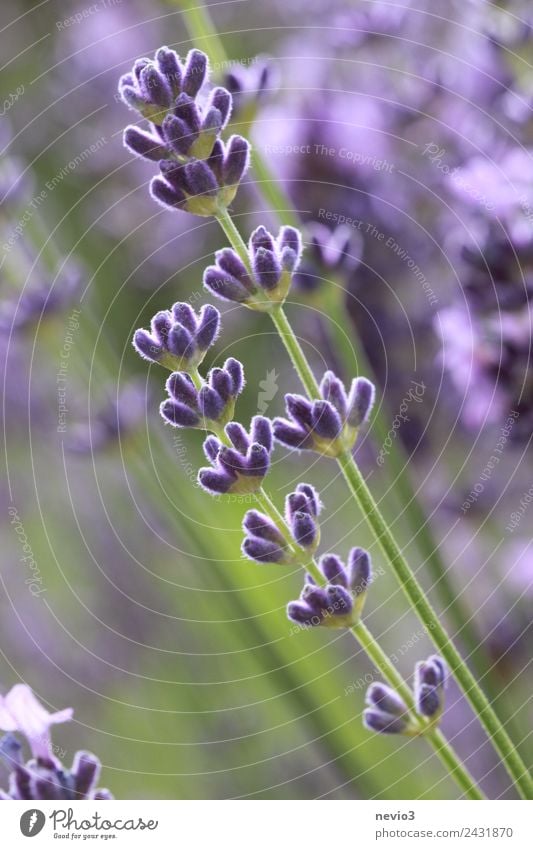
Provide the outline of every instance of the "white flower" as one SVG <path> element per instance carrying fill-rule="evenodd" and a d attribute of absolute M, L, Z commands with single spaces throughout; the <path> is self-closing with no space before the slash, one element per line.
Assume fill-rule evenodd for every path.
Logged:
<path fill-rule="evenodd" d="M 53 713 L 49 713 L 36 698 L 28 685 L 22 684 L 17 684 L 9 691 L 5 697 L 0 697 L 0 730 L 9 732 L 18 731 L 26 737 L 34 757 L 48 760 L 53 759 L 50 729 L 51 725 L 71 720 L 73 713 L 73 709 L 69 708 Z"/>

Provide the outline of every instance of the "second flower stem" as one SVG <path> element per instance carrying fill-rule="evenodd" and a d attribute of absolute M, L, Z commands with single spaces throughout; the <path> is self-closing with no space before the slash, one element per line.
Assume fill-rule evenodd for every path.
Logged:
<path fill-rule="evenodd" d="M 350 451 L 344 451 L 336 459 L 351 492 L 383 552 L 411 606 L 425 626 L 429 637 L 448 665 L 515 784 L 517 790 L 523 798 L 533 799 L 533 779 L 500 720 L 444 628 L 425 593 L 409 566 L 373 497 Z M 314 399 L 319 396 L 318 385 L 310 366 L 282 306 L 278 306 L 269 314 L 309 397 Z M 250 262 L 246 246 L 228 211 L 224 210 L 216 217 L 232 246 L 249 270 Z"/>

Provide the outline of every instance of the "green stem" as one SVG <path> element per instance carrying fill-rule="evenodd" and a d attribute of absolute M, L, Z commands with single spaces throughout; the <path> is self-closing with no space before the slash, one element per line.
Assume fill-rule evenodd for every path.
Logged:
<path fill-rule="evenodd" d="M 410 568 L 392 534 L 350 452 L 345 451 L 336 458 L 351 492 L 382 550 L 411 605 L 427 629 L 428 635 L 449 665 L 451 673 L 455 676 L 472 708 L 481 722 L 522 797 L 533 799 L 533 780 L 500 720 L 455 647 Z M 305 389 L 311 398 L 319 397 L 318 385 L 300 344 L 282 308 L 278 307 L 270 315 L 284 345 Z M 233 248 L 244 261 L 246 247 L 228 211 L 217 217 Z M 246 263 L 249 268 L 248 257 Z"/>

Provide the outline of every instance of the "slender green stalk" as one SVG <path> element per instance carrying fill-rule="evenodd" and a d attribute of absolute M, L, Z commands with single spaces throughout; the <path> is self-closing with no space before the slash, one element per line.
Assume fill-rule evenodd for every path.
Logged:
<path fill-rule="evenodd" d="M 456 649 L 403 555 L 376 503 L 351 453 L 346 451 L 336 458 L 350 490 L 410 603 L 424 625 L 431 640 L 447 662 L 451 672 L 455 677 L 523 798 L 533 799 L 533 780 L 504 727 L 472 674 Z M 278 306 L 270 315 L 284 345 L 305 389 L 311 398 L 317 397 L 318 391 L 316 380 L 295 334 L 282 308 Z M 246 246 L 228 212 L 217 217 L 232 246 L 249 267 Z"/>

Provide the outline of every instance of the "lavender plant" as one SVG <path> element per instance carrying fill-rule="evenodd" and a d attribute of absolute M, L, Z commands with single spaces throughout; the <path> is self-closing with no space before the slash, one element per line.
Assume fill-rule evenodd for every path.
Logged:
<path fill-rule="evenodd" d="M 287 397 L 288 419 L 274 422 L 274 438 L 291 448 L 311 450 L 335 460 L 408 599 L 430 634 L 439 654 L 417 672 L 415 697 L 360 619 L 364 592 L 355 564 L 366 562 L 364 555 L 351 553 L 347 571 L 336 557 L 315 562 L 312 549 L 316 539 L 317 498 L 308 498 L 306 509 L 288 510 L 285 520 L 262 488 L 272 453 L 272 431 L 268 420 L 257 416 L 248 433 L 237 421 L 222 423 L 227 411 L 224 396 L 196 370 L 201 358 L 192 357 L 192 374 L 186 352 L 198 350 L 192 318 L 187 337 L 179 330 L 173 335 L 172 317 L 153 325 L 151 337 L 136 335 L 135 343 L 142 355 L 172 369 L 177 361 L 186 370 L 172 375 L 168 388 L 171 399 L 163 407 L 165 420 L 178 427 L 199 426 L 212 431 L 203 446 L 211 467 L 201 470 L 198 481 L 211 493 L 253 492 L 263 512 L 245 519 L 245 552 L 261 562 L 274 557 L 300 564 L 309 576 L 299 602 L 293 602 L 288 611 L 304 625 L 317 624 L 347 628 L 386 676 L 391 691 L 383 691 L 385 714 L 396 717 L 395 732 L 425 735 L 469 797 L 483 798 L 479 788 L 436 728 L 441 711 L 446 661 L 485 728 L 522 797 L 533 798 L 533 782 L 498 717 L 447 634 L 406 561 L 363 478 L 352 452 L 359 429 L 369 415 L 374 391 L 370 381 L 357 377 L 348 393 L 333 373 L 328 373 L 319 386 L 282 307 L 300 258 L 300 237 L 293 227 L 284 228 L 276 240 L 263 227 L 255 231 L 246 247 L 228 209 L 248 165 L 249 143 L 236 135 L 225 146 L 220 138 L 225 118 L 206 121 L 206 113 L 201 85 L 187 88 L 187 121 L 183 112 L 183 80 L 195 65 L 204 83 L 208 57 L 190 56 L 184 66 L 163 47 L 153 63 L 142 59 L 120 84 L 123 99 L 151 122 L 149 143 L 166 154 L 159 162 L 160 174 L 151 181 L 152 197 L 166 207 L 217 218 L 230 243 L 203 277 L 207 289 L 220 297 L 269 314 L 308 395 Z M 131 142 L 132 134 L 129 130 L 124 141 L 135 153 L 151 159 L 153 151 Z M 179 69 L 179 84 L 172 88 L 167 68 Z M 374 720 L 373 730 L 385 730 L 384 722 Z M 227 105 L 229 96 L 219 91 L 217 99 Z M 184 305 L 174 305 L 171 315 L 184 312 Z M 231 375 L 224 392 L 231 399 Z M 199 398 L 209 396 L 207 407 Z"/>

